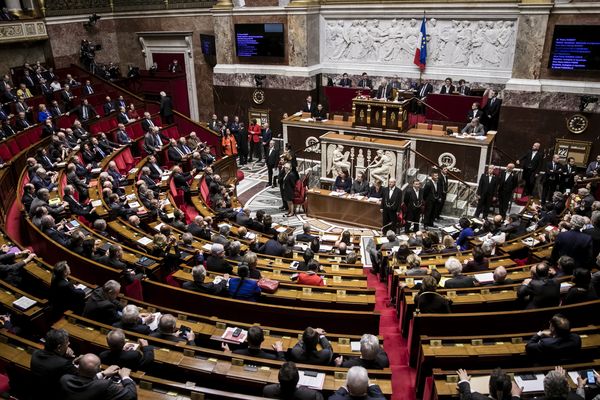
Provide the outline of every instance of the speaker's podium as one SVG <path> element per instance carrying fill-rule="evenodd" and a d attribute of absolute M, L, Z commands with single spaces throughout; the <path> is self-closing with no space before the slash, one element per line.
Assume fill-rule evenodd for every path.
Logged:
<path fill-rule="evenodd" d="M 408 129 L 408 111 L 410 100 L 394 101 L 390 101 L 368 98 L 354 97 L 352 107 L 354 118 L 354 127 L 360 127 L 372 129 L 395 131 L 404 131 Z"/>

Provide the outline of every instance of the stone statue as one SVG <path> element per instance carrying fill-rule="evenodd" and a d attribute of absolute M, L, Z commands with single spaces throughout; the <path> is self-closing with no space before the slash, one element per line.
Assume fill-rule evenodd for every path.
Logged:
<path fill-rule="evenodd" d="M 347 170 L 350 171 L 350 162 L 348 161 L 350 154 L 347 150 L 344 154 L 344 145 L 330 145 L 328 148 L 328 161 L 328 167 L 327 172 L 332 174 L 333 176 L 337 176 L 338 173 L 343 170 Z"/>
<path fill-rule="evenodd" d="M 366 168 L 370 170 L 370 176 L 372 181 L 378 179 L 383 182 L 384 185 L 386 185 L 389 178 L 394 170 L 395 162 L 392 152 L 385 152 L 382 150 L 377 150 L 377 154 L 375 158 L 371 164 Z"/>
<path fill-rule="evenodd" d="M 363 153 L 363 149 L 359 149 L 358 154 L 356 158 L 356 167 L 359 168 L 363 168 L 365 167 L 364 162 L 365 164 L 365 159 Z"/>

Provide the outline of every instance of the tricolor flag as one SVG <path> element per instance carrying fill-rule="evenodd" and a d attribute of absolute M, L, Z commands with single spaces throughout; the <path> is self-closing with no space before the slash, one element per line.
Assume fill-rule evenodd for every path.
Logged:
<path fill-rule="evenodd" d="M 427 46 L 426 23 L 426 19 L 424 15 L 422 22 L 420 30 L 420 38 L 418 46 L 415 51 L 414 64 L 418 66 L 422 70 L 424 70 L 426 65 L 427 51 Z"/>

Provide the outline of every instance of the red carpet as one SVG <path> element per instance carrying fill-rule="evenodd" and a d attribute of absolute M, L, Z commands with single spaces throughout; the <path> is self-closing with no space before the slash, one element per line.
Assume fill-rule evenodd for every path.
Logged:
<path fill-rule="evenodd" d="M 407 345 L 406 340 L 402 338 L 399 328 L 398 321 L 395 314 L 395 310 L 391 307 L 386 307 L 389 300 L 386 284 L 380 282 L 376 276 L 368 272 L 367 273 L 368 286 L 376 289 L 376 304 L 375 309 L 381 313 L 380 326 L 379 334 L 383 336 L 385 349 L 389 357 L 392 374 L 392 389 L 393 391 L 392 400 L 415 400 L 414 384 L 415 382 L 415 370 L 408 366 Z"/>

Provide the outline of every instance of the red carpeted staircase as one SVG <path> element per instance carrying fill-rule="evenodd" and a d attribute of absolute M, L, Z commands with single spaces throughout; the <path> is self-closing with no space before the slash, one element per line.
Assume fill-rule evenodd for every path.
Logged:
<path fill-rule="evenodd" d="M 375 310 L 379 311 L 381 315 L 379 333 L 384 339 L 384 345 L 390 361 L 390 367 L 392 371 L 392 389 L 393 391 L 392 400 L 415 400 L 415 394 L 414 387 L 416 375 L 415 370 L 408 366 L 408 359 L 406 339 L 402 338 L 399 327 L 394 308 L 387 306 L 389 298 L 386 284 L 379 281 L 378 277 L 372 274 L 367 271 L 368 287 L 375 288 L 376 300 Z"/>

